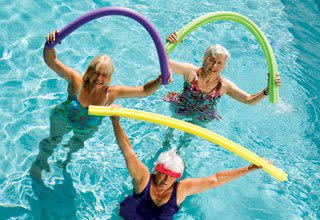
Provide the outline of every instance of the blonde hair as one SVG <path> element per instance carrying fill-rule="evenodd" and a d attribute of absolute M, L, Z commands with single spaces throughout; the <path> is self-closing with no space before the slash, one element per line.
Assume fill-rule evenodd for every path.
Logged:
<path fill-rule="evenodd" d="M 226 63 L 231 56 L 230 55 L 230 54 L 226 48 L 219 44 L 214 44 L 207 48 L 207 49 L 204 54 L 203 60 L 203 64 L 207 57 L 211 56 L 215 58 L 218 55 L 222 55 L 224 56 L 224 60 Z"/>
<path fill-rule="evenodd" d="M 154 165 L 156 166 L 160 164 L 164 165 L 165 168 L 174 172 L 183 174 L 184 169 L 184 165 L 183 161 L 180 156 L 176 153 L 176 149 L 171 149 L 171 150 L 164 152 L 161 153 L 158 158 Z"/>
<path fill-rule="evenodd" d="M 90 83 L 90 75 L 94 73 L 96 71 L 101 68 L 103 68 L 103 73 L 111 75 L 114 71 L 114 66 L 111 58 L 106 55 L 102 54 L 104 55 L 100 55 L 93 58 L 89 64 L 83 76 L 83 86 L 86 90 L 90 90 L 92 89 L 92 85 Z"/>

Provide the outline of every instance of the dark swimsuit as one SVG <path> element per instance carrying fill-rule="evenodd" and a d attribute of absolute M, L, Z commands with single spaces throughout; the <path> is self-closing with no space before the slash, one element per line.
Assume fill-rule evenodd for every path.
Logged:
<path fill-rule="evenodd" d="M 158 207 L 151 198 L 150 193 L 151 182 L 155 175 L 150 175 L 149 181 L 147 185 L 143 191 L 140 194 L 136 194 L 134 191 L 132 196 L 127 196 L 120 204 L 119 214 L 122 218 L 127 219 L 155 219 L 164 220 L 173 219 L 174 214 L 178 213 L 179 208 L 177 205 L 176 193 L 177 193 L 177 182 L 174 183 L 173 190 L 170 198 L 168 202 Z"/>
<path fill-rule="evenodd" d="M 220 78 L 216 87 L 212 89 L 209 93 L 202 93 L 198 85 L 199 69 L 195 78 L 191 83 L 184 82 L 184 86 L 182 94 L 176 92 L 172 92 L 168 94 L 164 97 L 164 101 L 170 102 L 170 107 L 173 112 L 186 116 L 190 116 L 196 119 L 202 121 L 210 121 L 213 119 L 221 119 L 216 110 L 216 106 L 221 96 L 220 91 L 222 85 L 223 77 Z"/>

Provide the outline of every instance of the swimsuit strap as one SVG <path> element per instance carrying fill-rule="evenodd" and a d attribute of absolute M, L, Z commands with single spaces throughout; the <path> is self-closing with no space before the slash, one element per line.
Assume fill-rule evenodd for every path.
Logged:
<path fill-rule="evenodd" d="M 140 193 L 136 193 L 133 191 L 134 196 L 138 198 L 144 197 L 142 198 L 145 199 L 146 199 L 148 194 L 149 193 L 152 179 L 152 174 L 150 174 L 149 179 L 149 180 L 146 186 Z"/>
<path fill-rule="evenodd" d="M 222 85 L 222 81 L 223 81 L 222 77 L 220 77 L 217 85 L 213 90 L 219 91 L 221 89 Z"/>
<path fill-rule="evenodd" d="M 106 99 L 105 106 L 108 106 L 109 95 L 108 88 L 110 87 L 107 87 L 105 91 L 106 95 Z"/>
<path fill-rule="evenodd" d="M 171 197 L 168 202 L 170 201 L 172 204 L 177 205 L 177 198 L 176 193 L 177 195 L 177 190 L 178 182 L 174 182 L 173 191 Z"/>
<path fill-rule="evenodd" d="M 169 199 L 167 202 L 163 204 L 159 207 L 156 208 L 165 207 L 171 207 L 173 204 L 173 206 L 177 206 L 176 194 L 177 190 L 177 183 L 179 182 L 174 182 L 173 190 Z M 154 205 L 155 205 L 155 204 L 152 198 L 151 197 L 150 191 L 151 185 L 151 178 L 152 180 L 155 176 L 156 175 L 152 175 L 151 177 L 150 175 L 150 179 L 148 184 L 146 188 L 145 188 L 149 195 L 148 195 Z"/>
<path fill-rule="evenodd" d="M 222 82 L 223 80 L 221 76 L 220 77 L 218 81 L 217 86 L 215 87 L 208 93 L 206 94 L 210 96 L 213 92 L 215 95 L 218 91 L 219 97 L 220 95 L 220 90 L 222 86 Z M 202 68 L 198 68 L 200 69 L 197 69 L 196 74 L 197 74 L 195 79 L 192 82 L 192 87 L 196 89 L 198 92 L 202 92 L 201 91 L 198 85 L 198 82 L 200 71 Z"/>
<path fill-rule="evenodd" d="M 200 71 L 201 68 L 200 68 L 196 70 L 196 74 L 194 79 L 193 80 L 190 84 L 192 85 L 192 87 L 197 89 L 197 91 L 201 91 L 200 90 L 198 86 L 198 83 Z"/>
<path fill-rule="evenodd" d="M 83 88 L 83 84 L 82 84 L 79 89 L 75 94 L 77 97 L 78 95 L 82 89 Z"/>
<path fill-rule="evenodd" d="M 219 97 L 221 96 L 220 92 L 221 86 L 222 88 L 223 77 L 220 77 L 218 83 L 216 87 L 212 89 L 212 91 L 207 94 L 209 95 L 213 95 L 215 97 Z"/>

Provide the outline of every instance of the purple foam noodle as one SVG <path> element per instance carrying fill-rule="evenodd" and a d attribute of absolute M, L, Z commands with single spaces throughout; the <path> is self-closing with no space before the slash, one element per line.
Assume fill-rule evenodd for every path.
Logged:
<path fill-rule="evenodd" d="M 165 49 L 160 36 L 158 32 L 151 22 L 141 15 L 133 10 L 127 8 L 119 7 L 104 7 L 90 12 L 83 15 L 73 21 L 67 25 L 56 34 L 55 41 L 50 44 L 46 43 L 45 46 L 46 48 L 51 49 L 53 48 L 66 37 L 75 30 L 81 26 L 91 21 L 101 17 L 112 15 L 119 15 L 128 17 L 133 19 L 140 23 L 148 32 L 151 36 L 156 47 L 159 59 L 162 78 L 162 84 L 164 85 L 168 84 L 168 80 L 170 75 Z"/>

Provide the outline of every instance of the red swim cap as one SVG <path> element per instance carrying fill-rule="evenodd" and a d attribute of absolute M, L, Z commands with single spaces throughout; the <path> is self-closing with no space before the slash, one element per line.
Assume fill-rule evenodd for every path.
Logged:
<path fill-rule="evenodd" d="M 177 173 L 173 171 L 166 169 L 163 164 L 158 164 L 157 166 L 156 164 L 155 170 L 161 173 L 166 174 L 175 178 L 179 178 L 183 175 L 181 173 Z"/>

